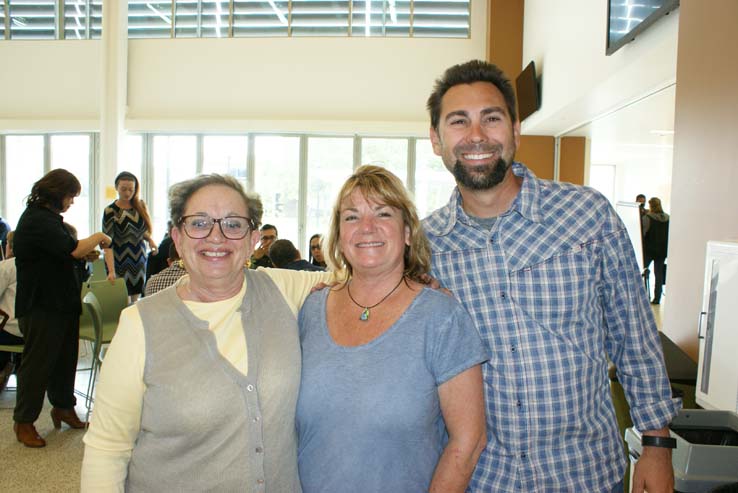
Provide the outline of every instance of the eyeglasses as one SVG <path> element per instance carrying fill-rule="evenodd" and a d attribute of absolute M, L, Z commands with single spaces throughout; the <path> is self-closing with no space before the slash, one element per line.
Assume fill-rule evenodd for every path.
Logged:
<path fill-rule="evenodd" d="M 318 244 L 314 245 L 311 245 L 310 248 L 312 250 L 320 250 L 321 248 L 322 247 Z"/>
<path fill-rule="evenodd" d="M 218 223 L 221 232 L 225 238 L 233 240 L 238 240 L 242 239 L 251 231 L 255 230 L 255 224 L 251 218 L 239 216 L 229 216 L 222 218 L 215 219 L 205 215 L 200 214 L 184 216 L 178 222 L 183 225 L 185 233 L 192 239 L 203 239 L 210 235 L 215 224 Z"/>

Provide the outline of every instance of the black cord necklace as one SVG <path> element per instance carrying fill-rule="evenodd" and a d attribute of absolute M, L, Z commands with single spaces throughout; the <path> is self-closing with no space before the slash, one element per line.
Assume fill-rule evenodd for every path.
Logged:
<path fill-rule="evenodd" d="M 400 279 L 396 286 L 376 304 L 369 306 L 363 305 L 357 302 L 352 296 L 350 291 L 350 287 L 351 281 L 348 282 L 347 287 L 347 292 L 349 297 L 354 304 L 363 309 L 363 310 L 359 318 L 360 321 L 368 321 L 370 313 L 370 309 L 372 309 L 376 307 L 386 300 L 386 299 L 396 291 L 404 279 L 404 276 L 400 278 Z"/>

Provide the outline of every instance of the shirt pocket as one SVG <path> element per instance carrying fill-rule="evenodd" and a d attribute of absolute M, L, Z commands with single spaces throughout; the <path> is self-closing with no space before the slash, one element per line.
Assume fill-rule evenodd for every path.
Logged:
<path fill-rule="evenodd" d="M 602 346 L 602 335 L 603 313 L 599 302 L 598 269 L 593 245 L 580 245 L 557 252 L 551 256 L 511 273 L 510 279 L 514 298 L 528 324 L 536 324 L 543 332 L 553 334 L 562 345 L 588 357 L 599 352 Z"/>

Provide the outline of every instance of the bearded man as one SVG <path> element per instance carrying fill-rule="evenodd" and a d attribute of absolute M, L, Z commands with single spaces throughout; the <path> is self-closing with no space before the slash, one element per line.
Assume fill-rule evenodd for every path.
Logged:
<path fill-rule="evenodd" d="M 458 183 L 448 204 L 424 219 L 424 227 L 433 248 L 433 275 L 459 298 L 474 319 L 492 357 L 484 366 L 488 442 L 469 485 L 472 492 L 622 492 L 625 460 L 611 396 L 608 375 L 608 358 L 614 362 L 629 403 L 632 420 L 643 436 L 643 453 L 635 466 L 633 492 L 673 491 L 673 475 L 668 424 L 677 413 L 681 402 L 672 398 L 657 330 L 626 228 L 604 196 L 591 188 L 538 179 L 526 166 L 513 160 L 520 141 L 520 125 L 516 112 L 515 95 L 508 79 L 496 66 L 476 60 L 449 68 L 437 82 L 427 104 L 431 117 L 430 137 L 434 149 Z"/>

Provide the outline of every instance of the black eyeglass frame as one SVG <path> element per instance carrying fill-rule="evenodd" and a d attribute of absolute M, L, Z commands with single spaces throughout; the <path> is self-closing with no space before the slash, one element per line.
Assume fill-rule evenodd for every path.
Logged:
<path fill-rule="evenodd" d="M 219 226 L 221 233 L 226 239 L 233 240 L 240 240 L 246 237 L 250 233 L 256 230 L 256 225 L 253 219 L 248 217 L 233 215 L 220 218 L 213 218 L 204 214 L 193 214 L 182 216 L 177 223 L 180 224 L 186 235 L 192 239 L 204 239 L 210 236 L 216 224 Z M 242 236 L 238 237 L 232 237 L 226 234 L 222 226 L 222 221 L 233 218 L 244 219 L 248 224 L 248 228 Z M 193 236 L 188 231 L 185 223 L 186 219 L 195 217 L 212 220 L 211 226 L 207 233 L 202 236 Z"/>

